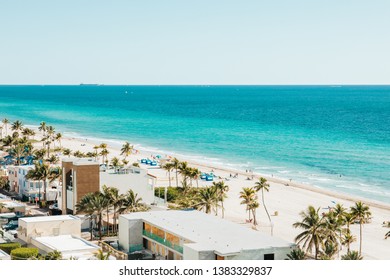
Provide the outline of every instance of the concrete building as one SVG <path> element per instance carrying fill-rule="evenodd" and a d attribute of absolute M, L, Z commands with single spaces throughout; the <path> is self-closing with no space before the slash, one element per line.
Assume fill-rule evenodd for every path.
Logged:
<path fill-rule="evenodd" d="M 76 158 L 62 159 L 62 167 L 63 171 L 61 199 L 59 199 L 59 206 L 63 214 L 76 214 L 76 209 L 75 205 L 79 202 L 82 197 L 88 193 L 99 191 L 100 184 L 99 171 L 99 163 L 92 159 Z"/>
<path fill-rule="evenodd" d="M 105 185 L 109 187 L 112 186 L 118 188 L 120 194 L 125 194 L 130 188 L 141 197 L 143 202 L 147 204 L 151 204 L 155 202 L 154 191 L 156 180 L 155 176 L 148 174 L 147 170 L 135 167 L 130 167 L 132 168 L 122 169 L 118 172 L 115 173 L 114 170 L 108 170 L 105 172 L 100 172 L 100 186 Z"/>
<path fill-rule="evenodd" d="M 37 248 L 42 252 L 47 253 L 57 251 L 61 252 L 63 259 L 75 258 L 79 260 L 91 259 L 94 258 L 94 254 L 101 248 L 97 245 L 79 237 L 72 235 L 61 235 L 57 236 L 51 236 L 35 237 L 31 239 L 31 245 Z"/>
<path fill-rule="evenodd" d="M 152 211 L 150 212 L 141 212 L 122 215 L 119 218 L 119 245 L 129 253 L 143 249 L 147 249 L 158 255 L 166 259 L 186 260 L 284 260 L 294 247 L 295 249 L 295 244 L 287 242 L 278 238 L 272 237 L 220 218 L 197 211 Z"/>
<path fill-rule="evenodd" d="M 81 220 L 75 216 L 69 215 L 63 215 L 61 216 L 43 216 L 35 217 L 19 218 L 18 238 L 28 244 L 32 244 L 32 239 L 38 237 L 52 236 L 67 235 L 72 235 L 77 237 L 81 237 Z"/>

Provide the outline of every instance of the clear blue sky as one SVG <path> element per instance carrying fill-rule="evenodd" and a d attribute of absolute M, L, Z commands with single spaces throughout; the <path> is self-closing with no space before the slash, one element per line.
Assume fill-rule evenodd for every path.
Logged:
<path fill-rule="evenodd" d="M 329 0 L 325 1 L 305 0 L 243 0 L 239 1 L 219 0 L 154 0 L 114 0 L 110 1 L 88 0 L 0 0 L 0 84 L 74 84 L 83 83 L 126 84 L 390 84 L 390 0 Z"/>

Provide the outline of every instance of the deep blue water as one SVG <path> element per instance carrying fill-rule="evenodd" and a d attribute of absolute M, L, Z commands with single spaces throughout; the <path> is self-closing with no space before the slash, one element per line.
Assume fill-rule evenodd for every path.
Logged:
<path fill-rule="evenodd" d="M 12 121 L 18 119 L 27 124 L 39 124 L 42 120 L 68 134 L 123 141 L 127 140 L 145 147 L 188 155 L 202 161 L 213 161 L 243 169 L 251 169 L 260 173 L 312 184 L 323 188 L 357 195 L 390 203 L 390 86 L 344 86 L 340 87 L 324 86 L 0 86 L 0 118 L 8 117 Z"/>

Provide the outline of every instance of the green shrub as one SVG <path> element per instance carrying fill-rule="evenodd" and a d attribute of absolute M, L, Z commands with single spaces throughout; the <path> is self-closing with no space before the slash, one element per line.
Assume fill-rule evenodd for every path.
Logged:
<path fill-rule="evenodd" d="M 19 243 L 13 242 L 15 243 L 8 243 L 0 244 L 0 249 L 7 253 L 8 254 L 10 254 L 12 250 L 16 249 L 21 247 L 21 244 Z"/>
<path fill-rule="evenodd" d="M 34 257 L 32 258 L 36 258 L 38 256 L 39 250 L 36 248 L 18 248 L 11 251 L 11 259 L 14 260 L 24 260 Z"/>
<path fill-rule="evenodd" d="M 175 187 L 168 187 L 167 194 L 167 198 L 168 202 L 172 202 L 176 200 L 181 193 L 179 189 Z M 155 196 L 159 197 L 162 199 L 164 199 L 164 194 L 165 188 L 163 187 L 157 187 L 159 188 L 155 188 Z"/>

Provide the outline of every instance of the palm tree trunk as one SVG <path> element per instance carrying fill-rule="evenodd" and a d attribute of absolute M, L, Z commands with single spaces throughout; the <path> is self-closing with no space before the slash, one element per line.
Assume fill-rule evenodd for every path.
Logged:
<path fill-rule="evenodd" d="M 106 211 L 107 219 L 107 223 L 106 221 L 107 229 L 107 237 L 109 233 L 109 208 L 108 206 Z"/>
<path fill-rule="evenodd" d="M 169 187 L 171 187 L 171 178 L 170 174 L 171 176 L 170 170 L 168 171 L 169 175 Z"/>
<path fill-rule="evenodd" d="M 256 208 L 254 208 L 252 209 L 253 219 L 253 225 L 256 226 L 257 226 L 256 213 Z"/>
<path fill-rule="evenodd" d="M 224 209 L 223 200 L 221 200 L 222 214 L 222 218 L 224 218 Z"/>
<path fill-rule="evenodd" d="M 362 247 L 362 221 L 360 221 L 360 238 L 359 251 L 359 255 L 361 255 Z"/>
<path fill-rule="evenodd" d="M 44 183 L 44 200 L 45 202 L 47 198 L 46 195 L 47 185 L 47 181 L 45 178 Z"/>
<path fill-rule="evenodd" d="M 92 218 L 93 218 L 91 214 L 90 219 L 90 239 L 92 242 L 93 238 L 93 225 Z"/>
<path fill-rule="evenodd" d="M 178 171 L 176 167 L 176 187 L 178 187 Z"/>
<path fill-rule="evenodd" d="M 271 236 L 273 236 L 273 225 L 269 214 L 265 204 L 264 197 L 264 191 L 262 188 L 262 199 L 263 205 L 269 220 L 271 227 Z"/>
<path fill-rule="evenodd" d="M 102 240 L 102 233 L 101 229 L 102 223 L 102 214 L 100 211 L 99 215 L 98 228 L 99 236 L 99 240 Z"/>

